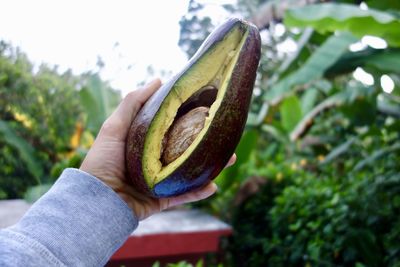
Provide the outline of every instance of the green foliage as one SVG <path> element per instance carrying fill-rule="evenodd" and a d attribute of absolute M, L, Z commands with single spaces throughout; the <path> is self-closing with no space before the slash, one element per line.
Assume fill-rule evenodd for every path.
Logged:
<path fill-rule="evenodd" d="M 303 115 L 309 113 L 315 105 L 319 94 L 318 89 L 314 88 L 309 88 L 304 94 L 300 102 L 301 104 L 301 108 Z"/>
<path fill-rule="evenodd" d="M 365 64 L 366 66 L 370 66 L 374 67 L 379 70 L 383 71 L 400 73 L 400 67 L 398 63 L 400 59 L 400 50 L 396 50 L 392 49 L 393 50 L 387 50 L 383 52 L 370 57 L 370 58 L 366 59 Z"/>
<path fill-rule="evenodd" d="M 400 157 L 398 145 L 398 122 L 391 122 L 382 129 L 375 128 L 356 137 L 344 137 L 353 132 L 355 125 L 344 123 L 336 128 L 331 128 L 331 123 L 321 123 L 333 116 L 334 111 L 329 111 L 317 120 L 321 129 L 312 129 L 312 135 L 322 132 L 336 137 L 319 144 L 326 152 L 326 157 L 312 157 L 321 152 L 321 147 L 302 147 L 301 158 L 292 157 L 285 160 L 284 150 L 275 150 L 254 159 L 252 173 L 266 178 L 266 184 L 237 207 L 232 221 L 235 231 L 231 246 L 233 266 L 306 266 L 307 264 L 321 266 L 353 266 L 357 263 L 367 266 L 396 266 L 400 258 L 399 245 L 394 241 L 398 236 L 400 226 L 397 214 L 399 207 L 396 199 L 400 189 L 399 163 Z M 373 158 L 373 164 L 364 165 L 363 172 L 355 168 L 369 157 Z M 386 140 L 391 145 L 385 148 L 385 153 L 379 152 L 381 158 L 374 156 Z M 342 140 L 349 140 L 342 144 L 338 144 Z M 239 195 L 243 194 L 244 190 L 239 190 Z M 373 151 L 372 156 L 366 156 Z"/>
<path fill-rule="evenodd" d="M 362 51 L 354 52 L 348 52 L 343 55 L 338 61 L 327 70 L 325 74 L 329 77 L 334 76 L 340 74 L 345 74 L 354 70 L 358 67 L 363 67 L 374 72 L 380 73 L 381 72 L 391 72 L 400 73 L 400 68 L 397 63 L 400 58 L 400 50 L 391 48 L 387 49 L 378 49 L 368 48 Z"/>
<path fill-rule="evenodd" d="M 291 177 L 292 184 L 279 191 L 280 187 L 269 185 L 265 186 L 261 192 L 246 201 L 239 209 L 234 221 L 234 226 L 237 231 L 234 240 L 235 261 L 239 267 L 244 263 L 248 266 L 304 266 L 308 264 L 320 266 L 353 266 L 358 263 L 362 263 L 367 266 L 395 266 L 399 265 L 400 247 L 396 241 L 400 230 L 400 222 L 397 214 L 400 208 L 397 198 L 400 188 L 400 175 L 393 173 L 384 175 L 360 173 L 356 176 L 334 177 L 312 177 L 302 174 Z"/>
<path fill-rule="evenodd" d="M 307 83 L 313 82 L 315 80 L 322 77 L 325 71 L 335 63 L 347 50 L 349 45 L 357 40 L 350 34 L 344 33 L 332 36 L 310 56 L 302 67 L 293 72 L 285 78 L 276 83 L 266 95 L 268 99 L 272 100 L 290 92 L 293 88 L 295 86 L 299 87 Z"/>
<path fill-rule="evenodd" d="M 250 199 L 245 202 L 235 209 L 235 213 L 232 222 L 232 224 L 235 230 L 230 247 L 231 252 L 232 250 L 232 266 L 268 266 L 267 263 L 269 258 L 277 255 L 273 252 L 266 252 L 264 247 L 270 239 L 272 239 L 274 229 L 271 229 L 271 218 L 268 214 L 268 211 L 274 206 L 274 198 L 281 193 L 283 189 L 289 181 L 286 177 L 285 183 L 277 182 L 273 179 L 268 179 L 266 185 Z"/>
<path fill-rule="evenodd" d="M 280 107 L 280 111 L 282 123 L 283 128 L 288 132 L 292 131 L 299 121 L 301 120 L 302 116 L 302 109 L 300 101 L 297 96 L 291 96 L 286 98 L 283 102 Z"/>
<path fill-rule="evenodd" d="M 234 168 L 226 170 L 216 179 L 222 189 L 208 201 L 201 202 L 202 207 L 232 223 L 234 227 L 234 234 L 229 247 L 231 266 L 400 266 L 400 248 L 398 242 L 400 234 L 399 203 L 400 178 L 399 174 L 400 150 L 400 91 L 399 47 L 400 33 L 399 6 L 397 1 L 371 1 L 365 1 L 369 10 L 363 10 L 351 1 L 340 1 L 299 7 L 294 1 L 273 1 L 277 11 L 283 9 L 280 5 L 290 5 L 284 20 L 284 33 L 276 34 L 276 21 L 271 21 L 262 32 L 262 54 L 247 130 L 237 151 L 239 160 L 243 152 L 243 160 L 238 161 Z M 251 18 L 260 16 L 267 9 L 256 1 L 239 1 L 239 5 L 228 9 L 234 12 L 239 12 Z M 366 46 L 352 52 L 349 47 L 367 35 L 382 37 L 388 44 L 388 48 L 376 49 Z M 380 82 L 382 75 L 387 75 L 394 81 L 394 90 L 390 93 L 384 92 Z M 372 75 L 373 83 L 358 80 L 353 73 L 359 67 Z M 289 53 L 276 48 L 288 41 L 296 43 L 297 50 Z"/>
<path fill-rule="evenodd" d="M 0 179 L 0 198 L 3 199 L 14 198 L 18 198 L 22 196 L 23 192 L 25 192 L 28 186 L 36 184 L 37 182 L 36 180 L 28 170 L 27 171 L 26 165 L 23 161 L 19 159 L 18 154 L 18 150 L 14 147 L 5 143 L 1 142 L 0 147 L 1 158 L 0 156 L 1 173 L 2 175 Z"/>
<path fill-rule="evenodd" d="M 98 132 L 102 124 L 111 114 L 114 109 L 118 104 L 120 102 L 121 98 L 120 94 L 113 90 L 106 84 L 103 82 L 97 74 L 92 75 L 88 75 L 84 80 L 84 86 L 79 92 L 81 103 L 85 111 L 86 119 L 86 123 L 87 129 L 91 131 L 94 135 Z"/>
<path fill-rule="evenodd" d="M 39 183 L 42 176 L 42 167 L 39 162 L 36 158 L 35 153 L 33 147 L 22 138 L 18 136 L 16 132 L 9 126 L 7 122 L 0 120 L 0 132 L 3 137 L 5 142 L 12 146 L 17 150 L 19 155 L 26 165 L 28 170 Z"/>
<path fill-rule="evenodd" d="M 203 261 L 204 260 L 200 260 L 194 265 L 185 261 L 182 261 L 174 263 L 170 263 L 165 266 L 168 267 L 202 267 L 204 266 Z M 155 262 L 152 267 L 159 267 L 162 265 L 158 262 Z M 223 267 L 220 263 L 218 266 L 219 267 Z"/>
<path fill-rule="evenodd" d="M 304 6 L 306 7 L 292 9 L 287 12 L 285 18 L 285 24 L 292 27 L 305 27 L 310 26 L 323 33 L 327 32 L 338 31 L 336 30 L 348 31 L 359 37 L 366 35 L 372 35 L 384 38 L 391 46 L 400 46 L 400 21 L 398 17 L 389 13 L 371 9 L 367 10 L 362 10 L 357 6 L 346 4 L 327 3 Z"/>
<path fill-rule="evenodd" d="M 1 127 L 0 142 L 1 152 L 0 180 L 2 191 L 5 192 L 4 198 L 12 198 L 21 197 L 27 188 L 29 186 L 53 180 L 48 175 L 53 163 L 60 159 L 63 153 L 67 152 L 70 137 L 73 132 L 81 110 L 78 98 L 74 94 L 77 82 L 75 77 L 69 72 L 58 74 L 56 69 L 51 69 L 44 65 L 40 66 L 37 71 L 33 73 L 33 67 L 24 54 L 5 43 L 0 41 L 0 113 Z"/>
<path fill-rule="evenodd" d="M 237 157 L 236 164 L 229 168 L 224 170 L 217 179 L 216 181 L 219 187 L 223 189 L 223 190 L 231 186 L 231 183 L 235 181 L 229 177 L 235 177 L 236 181 L 240 179 L 239 177 L 246 178 L 241 175 L 239 166 L 248 161 L 250 157 L 253 150 L 254 150 L 257 143 L 258 133 L 253 130 L 249 130 L 244 133 L 238 146 L 236 152 L 239 156 Z"/>
<path fill-rule="evenodd" d="M 400 2 L 391 0 L 369 0 L 365 2 L 369 5 L 367 6 L 385 11 L 389 11 L 400 10 Z"/>
<path fill-rule="evenodd" d="M 109 115 L 120 99 L 120 95 L 114 91 L 95 74 L 91 73 L 75 76 L 69 71 L 60 74 L 57 69 L 42 65 L 35 71 L 25 54 L 5 43 L 0 41 L 0 199 L 9 198 L 21 198 L 30 186 L 38 186 L 26 194 L 27 198 L 33 195 L 37 197 L 42 190 L 37 190 L 42 184 L 51 184 L 58 176 L 63 168 L 70 166 L 79 166 L 81 161 L 105 117 Z"/>

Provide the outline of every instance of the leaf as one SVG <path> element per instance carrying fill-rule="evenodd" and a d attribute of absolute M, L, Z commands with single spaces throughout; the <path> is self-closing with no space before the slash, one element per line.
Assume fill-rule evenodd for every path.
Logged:
<path fill-rule="evenodd" d="M 80 98 L 82 106 L 84 107 L 87 114 L 87 127 L 93 134 L 97 134 L 98 131 L 103 123 L 113 111 L 120 101 L 121 97 L 119 92 L 113 90 L 109 87 L 105 86 L 101 79 L 97 75 L 93 75 L 88 77 L 86 86 L 80 91 Z"/>
<path fill-rule="evenodd" d="M 287 144 L 289 143 L 289 139 L 287 138 L 287 134 L 285 134 L 284 130 L 274 126 L 275 125 L 268 125 L 264 124 L 261 128 L 262 130 L 269 134 L 278 141 L 282 143 L 283 144 Z"/>
<path fill-rule="evenodd" d="M 249 126 L 257 126 L 261 124 L 265 119 L 270 109 L 270 107 L 265 101 L 261 107 L 260 111 L 256 114 L 250 112 L 247 119 L 246 125 Z"/>
<path fill-rule="evenodd" d="M 305 134 L 310 128 L 311 127 L 316 116 L 317 116 L 323 111 L 330 108 L 335 107 L 344 103 L 345 97 L 345 93 L 338 93 L 326 99 L 322 102 L 319 104 L 303 117 L 301 121 L 299 122 L 290 134 L 290 139 L 291 141 L 295 141 Z"/>
<path fill-rule="evenodd" d="M 309 41 L 313 34 L 314 30 L 311 28 L 306 28 L 302 33 L 302 34 L 297 42 L 296 41 L 297 48 L 295 53 L 289 55 L 282 63 L 276 71 L 271 79 L 274 80 L 274 76 L 276 75 L 278 77 L 282 77 L 286 76 L 286 74 L 291 72 L 291 69 L 296 69 L 299 63 L 298 62 L 299 59 L 309 43 Z"/>
<path fill-rule="evenodd" d="M 376 235 L 369 229 L 364 229 L 360 227 L 355 229 L 348 229 L 349 233 L 347 237 L 347 245 L 350 247 L 354 247 L 360 255 L 363 260 L 367 266 L 380 266 L 379 262 L 381 257 Z"/>
<path fill-rule="evenodd" d="M 325 72 L 325 76 L 329 77 L 333 77 L 339 75 L 345 74 L 354 71 L 358 67 L 364 66 L 367 60 L 372 56 L 378 53 L 382 53 L 382 49 L 374 49 L 369 47 L 363 50 L 354 52 L 348 52 L 342 55 L 340 59 Z"/>
<path fill-rule="evenodd" d="M 299 8 L 291 9 L 286 12 L 284 19 L 285 24 L 290 27 L 312 27 L 317 31 L 322 33 L 329 32 L 334 32 L 338 30 L 348 31 L 356 36 L 361 37 L 367 35 L 371 35 L 380 37 L 386 40 L 390 45 L 400 47 L 400 21 L 393 15 L 389 13 L 371 9 L 365 10 L 360 9 L 357 5 L 346 4 L 326 3 L 324 4 L 317 4 L 309 5 Z"/>
<path fill-rule="evenodd" d="M 318 94 L 319 94 L 318 90 L 314 88 L 309 88 L 311 89 L 307 89 L 307 90 L 301 98 L 301 104 L 302 114 L 306 114 L 310 111 L 311 111 L 315 104 L 317 100 Z"/>
<path fill-rule="evenodd" d="M 24 161 L 26 165 L 28 170 L 35 178 L 39 184 L 41 179 L 43 175 L 43 168 L 39 162 L 41 162 L 36 158 L 34 148 L 24 139 L 18 136 L 14 129 L 9 126 L 7 122 L 0 120 L 0 133 L 3 137 L 6 142 L 18 150 L 20 158 Z"/>
<path fill-rule="evenodd" d="M 377 110 L 382 113 L 395 117 L 400 118 L 400 105 L 393 102 L 394 101 L 389 101 L 387 96 L 391 96 L 390 95 L 384 94 L 380 94 L 377 98 Z"/>
<path fill-rule="evenodd" d="M 333 107 L 344 106 L 347 108 L 347 113 L 351 113 L 348 111 L 353 111 L 354 114 L 360 114 L 361 110 L 364 114 L 359 115 L 355 122 L 361 124 L 366 122 L 364 121 L 370 119 L 369 116 L 374 116 L 375 112 L 375 108 L 368 104 L 360 104 L 361 99 L 365 102 L 371 101 L 374 92 L 374 88 L 368 87 L 360 86 L 360 84 L 354 84 L 356 85 L 349 86 L 343 90 L 327 98 L 321 102 L 305 115 L 290 134 L 290 140 L 294 141 L 305 135 L 305 134 L 311 127 L 313 123 L 315 118 L 322 112 Z M 341 109 L 344 111 L 345 107 Z M 367 107 L 367 110 L 364 109 Z"/>
<path fill-rule="evenodd" d="M 84 87 L 79 93 L 81 103 L 84 108 L 87 115 L 86 123 L 86 127 L 93 133 L 96 134 L 100 128 L 102 122 L 104 118 L 104 114 L 101 114 L 99 105 L 96 101 L 93 95 L 90 90 L 91 89 Z"/>
<path fill-rule="evenodd" d="M 288 133 L 289 132 L 294 128 L 301 119 L 302 117 L 302 110 L 300 102 L 296 95 L 294 95 L 289 97 L 284 100 L 280 107 L 280 112 L 282 124 Z"/>
<path fill-rule="evenodd" d="M 29 188 L 24 195 L 24 199 L 28 202 L 32 203 L 39 199 L 42 195 L 43 195 L 51 188 L 52 184 L 43 184 L 35 186 Z"/>
<path fill-rule="evenodd" d="M 380 70 L 384 72 L 389 72 L 400 73 L 400 64 L 397 63 L 400 62 L 400 49 L 378 49 L 368 48 L 361 51 L 354 52 L 350 52 L 345 54 L 332 66 L 326 71 L 325 75 L 330 77 L 347 73 L 354 71 L 358 67 L 372 67 Z"/>
<path fill-rule="evenodd" d="M 275 102 L 277 98 L 282 98 L 286 94 L 290 93 L 290 92 L 294 86 L 300 86 L 312 82 L 312 81 L 322 77 L 326 70 L 334 64 L 347 50 L 350 44 L 358 40 L 349 33 L 340 33 L 340 34 L 329 37 L 325 43 L 314 52 L 302 67 L 278 82 L 266 95 L 266 99 L 272 102 Z"/>
<path fill-rule="evenodd" d="M 377 9 L 386 10 L 391 9 L 395 9 L 400 10 L 400 1 L 392 0 L 368 0 L 366 2 L 368 6 L 368 7 Z"/>
<path fill-rule="evenodd" d="M 377 68 L 381 70 L 386 71 L 400 73 L 400 50 L 390 51 L 391 50 L 378 54 L 374 55 L 369 58 L 366 59 L 366 65 L 369 65 Z"/>
<path fill-rule="evenodd" d="M 224 189 L 229 188 L 230 185 L 236 181 L 241 181 L 242 177 L 239 177 L 239 170 L 242 165 L 248 161 L 252 152 L 256 147 L 259 134 L 256 130 L 247 130 L 243 135 L 237 147 L 235 152 L 237 156 L 236 163 L 232 166 L 222 171 L 215 181 L 223 191 Z"/>
<path fill-rule="evenodd" d="M 352 125 L 359 126 L 367 126 L 371 125 L 376 121 L 377 109 L 376 100 L 376 96 L 369 96 L 364 94 L 364 98 L 362 90 L 354 90 L 355 94 L 354 99 L 349 98 L 347 102 L 339 109 L 343 114 L 347 118 L 351 121 Z"/>
<path fill-rule="evenodd" d="M 204 263 L 203 265 L 203 260 L 199 260 L 196 264 L 195 267 L 203 267 Z"/>
<path fill-rule="evenodd" d="M 320 164 L 323 165 L 331 162 L 338 157 L 345 153 L 349 150 L 356 139 L 354 138 L 350 138 L 349 140 L 344 143 L 341 144 L 333 149 L 325 158 Z"/>
<path fill-rule="evenodd" d="M 387 155 L 389 153 L 396 152 L 394 151 L 400 150 L 400 143 L 396 143 L 391 146 L 387 147 L 386 147 L 377 151 L 373 152 L 370 156 L 359 162 L 356 165 L 353 169 L 353 171 L 358 171 L 364 168 L 365 166 L 370 165 L 374 163 L 380 158 Z"/>

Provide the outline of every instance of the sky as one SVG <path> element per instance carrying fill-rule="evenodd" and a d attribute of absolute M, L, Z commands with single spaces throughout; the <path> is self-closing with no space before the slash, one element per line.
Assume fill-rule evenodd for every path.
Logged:
<path fill-rule="evenodd" d="M 179 20 L 187 11 L 187 1 L 179 0 L 167 0 L 126 1 L 118 0 L 109 1 L 45 0 L 11 0 L 2 2 L 0 21 L 0 39 L 7 41 L 21 48 L 36 65 L 43 62 L 59 66 L 60 71 L 71 68 L 75 74 L 94 69 L 99 55 L 106 65 L 101 73 L 102 77 L 110 82 L 113 87 L 119 89 L 125 94 L 134 88 L 147 77 L 147 68 L 150 64 L 157 70 L 178 71 L 186 63 L 186 56 L 177 45 L 179 38 Z"/>
<path fill-rule="evenodd" d="M 138 84 L 147 81 L 149 77 L 147 69 L 150 66 L 157 71 L 162 70 L 172 73 L 178 72 L 185 64 L 187 60 L 186 54 L 178 47 L 180 26 L 179 21 L 186 12 L 188 7 L 188 1 L 182 0 L 147 0 L 143 1 L 133 0 L 86 0 L 82 1 L 74 0 L 2 0 L 1 5 L 0 28 L 0 39 L 9 42 L 13 45 L 21 48 L 35 64 L 45 63 L 58 66 L 60 71 L 64 71 L 70 68 L 76 74 L 91 70 L 97 70 L 96 63 L 100 56 L 105 65 L 101 72 L 102 78 L 110 83 L 112 87 L 121 91 L 123 95 L 137 88 Z M 235 3 L 235 0 L 198 0 L 207 6 L 205 12 L 215 23 L 219 23 L 227 16 L 219 5 L 223 3 Z M 353 51 L 363 49 L 367 44 L 377 48 L 383 48 L 387 45 L 383 40 L 373 37 L 364 37 L 361 41 L 349 47 Z M 367 84 L 371 84 L 371 77 L 360 68 L 354 74 L 355 78 Z M 280 44 L 279 50 L 291 52 L 296 49 L 295 42 Z M 380 83 L 390 91 L 393 87 L 390 77 L 384 77 Z"/>

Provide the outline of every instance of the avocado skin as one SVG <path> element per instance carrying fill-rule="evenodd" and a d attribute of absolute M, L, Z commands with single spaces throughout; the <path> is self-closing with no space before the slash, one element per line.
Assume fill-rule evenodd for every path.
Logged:
<path fill-rule="evenodd" d="M 239 19 L 230 19 L 213 31 L 186 66 L 181 72 L 165 84 L 147 101 L 133 121 L 127 137 L 126 160 L 129 181 L 141 192 L 156 198 L 174 196 L 199 188 L 215 178 L 222 170 L 233 154 L 243 132 L 247 117 L 260 56 L 260 38 L 258 30 L 254 25 L 244 22 Z M 240 53 L 229 82 L 227 90 L 209 128 L 198 145 L 187 159 L 168 177 L 150 189 L 145 180 L 142 168 L 142 158 L 146 134 L 152 120 L 175 83 L 200 57 L 221 40 L 234 27 L 239 27 L 244 31 L 248 29 L 249 33 Z"/>

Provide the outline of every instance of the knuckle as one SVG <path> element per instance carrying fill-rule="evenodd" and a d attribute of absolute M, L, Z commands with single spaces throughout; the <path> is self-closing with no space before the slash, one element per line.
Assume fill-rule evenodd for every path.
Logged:
<path fill-rule="evenodd" d="M 142 104 L 141 96 L 139 92 L 137 91 L 132 91 L 126 95 L 122 101 L 121 105 L 126 105 L 130 107 L 135 109 Z"/>
<path fill-rule="evenodd" d="M 122 130 L 123 128 L 123 123 L 121 119 L 117 118 L 108 118 L 103 124 L 100 131 L 102 134 L 111 135 Z"/>
<path fill-rule="evenodd" d="M 131 92 L 130 92 L 124 97 L 123 101 L 125 101 L 131 103 L 137 101 L 138 101 L 138 91 L 136 90 Z"/>
<path fill-rule="evenodd" d="M 137 90 L 133 91 L 132 91 L 128 93 L 125 97 L 125 99 L 136 98 L 137 96 Z"/>

